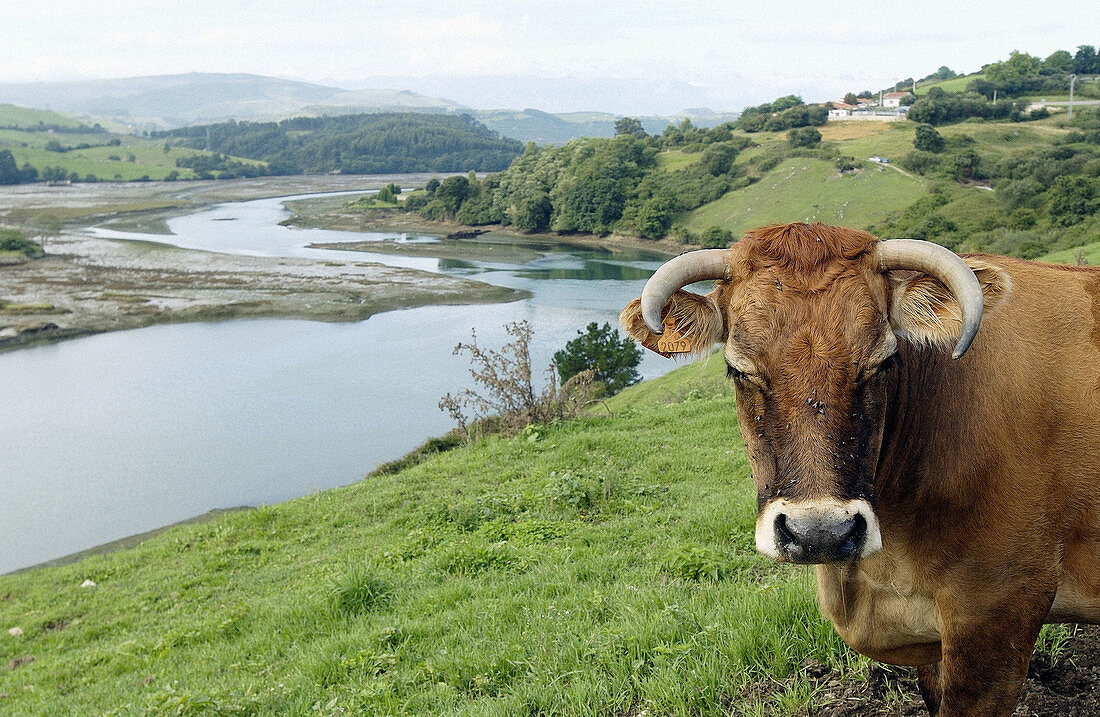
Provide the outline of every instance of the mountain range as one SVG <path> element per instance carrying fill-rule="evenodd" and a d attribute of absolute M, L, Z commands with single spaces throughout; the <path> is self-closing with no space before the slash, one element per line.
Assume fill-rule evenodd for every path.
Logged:
<path fill-rule="evenodd" d="M 609 112 L 582 112 L 552 113 L 534 109 L 476 109 L 452 100 L 405 90 L 368 88 L 351 90 L 319 84 L 250 74 L 192 73 L 99 80 L 0 84 L 0 103 L 48 109 L 129 127 L 133 131 L 164 129 L 229 120 L 276 120 L 294 116 L 319 116 L 371 112 L 408 111 L 443 113 L 468 113 L 505 137 L 542 143 L 561 143 L 578 136 L 612 136 L 617 115 Z M 710 126 L 734 119 L 737 113 L 717 113 L 705 108 L 688 110 L 667 116 L 639 117 L 648 132 L 661 132 L 666 125 L 688 118 L 697 125 Z M 482 96 L 504 100 L 500 94 Z M 687 100 L 691 94 L 677 91 Z"/>

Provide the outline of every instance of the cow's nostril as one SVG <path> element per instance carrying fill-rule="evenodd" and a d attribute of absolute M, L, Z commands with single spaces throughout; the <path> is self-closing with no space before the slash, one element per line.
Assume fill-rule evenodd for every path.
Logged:
<path fill-rule="evenodd" d="M 783 514 L 779 514 L 776 519 L 775 524 L 779 544 L 783 546 L 796 545 L 799 541 L 791 531 L 787 521 L 787 516 Z"/>
<path fill-rule="evenodd" d="M 859 553 L 864 543 L 867 527 L 866 520 L 862 514 L 857 513 L 852 520 L 852 525 L 851 529 L 844 538 L 841 546 L 840 553 L 853 556 Z"/>
<path fill-rule="evenodd" d="M 804 514 L 790 515 L 781 513 L 776 516 L 774 526 L 777 547 L 786 558 L 795 562 L 815 563 L 830 562 L 846 562 L 857 558 L 862 550 L 867 532 L 867 520 L 860 514 L 841 516 L 823 514 L 813 511 Z"/>

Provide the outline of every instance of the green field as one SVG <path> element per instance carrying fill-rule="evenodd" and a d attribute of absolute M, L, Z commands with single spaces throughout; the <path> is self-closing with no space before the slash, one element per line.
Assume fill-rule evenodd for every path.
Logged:
<path fill-rule="evenodd" d="M 967 84 L 976 79 L 983 79 L 986 77 L 981 73 L 952 78 L 934 83 L 918 83 L 916 91 L 918 97 L 926 93 L 933 87 L 938 87 L 949 93 L 955 93 L 964 92 Z"/>
<path fill-rule="evenodd" d="M 722 361 L 713 359 L 628 391 L 594 416 L 508 439 L 491 438 L 445 453 L 394 475 L 377 475 L 348 487 L 173 529 L 131 550 L 91 557 L 77 564 L 0 577 L 0 659 L 5 665 L 31 654 L 35 660 L 0 672 L 0 709 L 6 714 L 411 714 L 726 715 L 735 706 L 749 714 L 792 711 L 811 696 L 797 681 L 750 700 L 742 690 L 758 679 L 784 680 L 808 657 L 863 678 L 867 664 L 845 648 L 814 606 L 810 570 L 775 564 L 753 552 L 755 499 Z"/>
<path fill-rule="evenodd" d="M 1100 266 L 1100 240 L 1080 247 L 1055 252 L 1039 257 L 1039 261 L 1058 264 L 1076 264 L 1079 256 L 1089 265 L 1096 266 Z"/>
<path fill-rule="evenodd" d="M 894 169 L 867 162 L 860 171 L 841 175 L 828 161 L 805 158 L 792 158 L 783 162 L 757 182 L 743 189 L 729 193 L 717 200 L 687 214 L 682 223 L 691 231 L 700 232 L 713 225 L 731 230 L 737 236 L 749 229 L 769 223 L 796 221 L 817 221 L 861 228 L 897 215 L 924 192 L 924 181 L 905 176 Z"/>
<path fill-rule="evenodd" d="M 101 181 L 130 181 L 142 179 L 161 180 L 174 170 L 180 179 L 191 179 L 196 175 L 190 168 L 176 168 L 176 159 L 205 154 L 199 150 L 171 146 L 166 152 L 164 143 L 123 132 L 97 132 L 41 131 L 41 125 L 74 128 L 94 124 L 65 114 L 44 110 L 24 108 L 11 105 L 0 105 L 0 150 L 9 150 L 20 167 L 26 162 L 41 172 L 48 167 L 62 167 L 68 175 L 74 172 L 83 180 L 90 175 Z M 52 151 L 46 148 L 51 142 L 66 148 L 74 148 L 67 151 Z M 83 149 L 74 149 L 82 143 L 90 146 Z M 263 164 L 249 160 L 240 160 L 246 163 Z"/>
<path fill-rule="evenodd" d="M 701 161 L 702 157 L 702 152 L 687 153 L 679 150 L 673 150 L 660 152 L 657 156 L 657 167 L 663 171 L 674 171 L 686 168 Z"/>
<path fill-rule="evenodd" d="M 27 108 L 9 104 L 0 104 L 0 127 L 11 128 L 32 128 L 42 125 L 54 125 L 58 127 L 66 127 L 77 128 L 81 126 L 95 124 L 91 122 L 82 122 L 74 116 L 47 110 Z"/>

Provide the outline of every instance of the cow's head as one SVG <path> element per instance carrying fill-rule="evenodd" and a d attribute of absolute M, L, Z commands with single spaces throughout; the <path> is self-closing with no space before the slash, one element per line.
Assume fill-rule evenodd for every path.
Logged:
<path fill-rule="evenodd" d="M 887 380 L 896 363 L 899 339 L 962 355 L 973 340 L 983 313 L 983 292 L 1004 295 L 1008 279 L 997 268 L 976 261 L 974 267 L 941 246 L 909 239 L 881 242 L 866 232 L 821 225 L 791 224 L 753 230 L 731 249 L 691 251 L 663 265 L 648 282 L 642 295 L 625 308 L 620 319 L 629 333 L 649 348 L 669 348 L 667 326 L 697 353 L 707 351 L 715 342 L 724 341 L 724 357 L 735 386 L 740 426 L 748 451 L 758 498 L 757 549 L 770 557 L 801 563 L 845 562 L 868 556 L 882 546 L 875 509 L 874 478 L 883 434 Z M 681 286 L 708 279 L 716 280 L 715 289 L 704 297 L 681 290 Z"/>

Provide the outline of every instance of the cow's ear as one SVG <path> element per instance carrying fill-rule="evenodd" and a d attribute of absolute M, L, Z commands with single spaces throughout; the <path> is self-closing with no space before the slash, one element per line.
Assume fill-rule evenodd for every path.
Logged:
<path fill-rule="evenodd" d="M 891 288 L 890 321 L 898 337 L 913 343 L 928 345 L 950 352 L 956 344 L 961 332 L 961 310 L 952 293 L 938 280 L 923 273 L 908 271 L 891 271 L 886 275 Z M 982 288 L 984 300 L 983 318 L 988 316 L 1004 303 L 1013 288 L 1011 278 L 1005 270 L 983 259 L 963 258 L 975 273 Z"/>
<path fill-rule="evenodd" d="M 645 347 L 666 357 L 681 353 L 700 355 L 707 354 L 714 343 L 724 340 L 726 335 L 725 321 L 717 303 L 711 295 L 703 296 L 678 289 L 667 302 L 662 313 L 665 329 L 662 335 L 655 335 L 646 325 L 642 316 L 640 299 L 632 300 L 620 314 L 620 323 L 625 330 Z M 682 339 L 679 343 L 670 340 L 677 338 Z M 662 346 L 657 345 L 662 339 Z"/>

